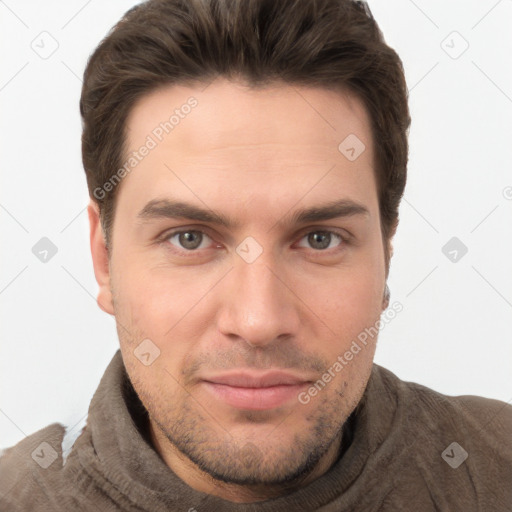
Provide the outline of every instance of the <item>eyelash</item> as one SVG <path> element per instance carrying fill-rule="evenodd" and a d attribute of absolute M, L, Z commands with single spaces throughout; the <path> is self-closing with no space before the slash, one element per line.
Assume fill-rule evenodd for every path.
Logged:
<path fill-rule="evenodd" d="M 169 250 L 180 255 L 184 254 L 192 257 L 200 253 L 201 249 L 180 249 L 170 243 L 169 240 L 173 237 L 177 235 L 190 232 L 199 233 L 205 235 L 214 241 L 212 237 L 206 232 L 197 228 L 191 228 L 185 229 L 181 228 L 166 232 L 156 240 L 158 244 L 165 244 Z M 351 241 L 351 237 L 336 230 L 320 228 L 312 229 L 301 233 L 300 240 L 313 233 L 323 233 L 333 235 L 340 240 L 340 245 L 330 249 L 310 249 L 314 252 L 320 254 L 328 254 L 332 255 L 332 251 L 337 252 L 343 250 Z"/>

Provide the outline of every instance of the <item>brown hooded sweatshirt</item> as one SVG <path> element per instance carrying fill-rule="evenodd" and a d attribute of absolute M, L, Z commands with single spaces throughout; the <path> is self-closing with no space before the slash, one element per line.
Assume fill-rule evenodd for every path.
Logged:
<path fill-rule="evenodd" d="M 66 446 L 64 426 L 55 423 L 29 436 L 4 452 L 0 458 L 0 512 L 79 511 L 104 512 L 117 511 L 178 512 L 286 512 L 315 511 L 330 512 L 463 511 L 512 511 L 512 406 L 500 401 L 472 396 L 448 397 L 418 384 L 402 381 L 389 371 L 375 363 L 362 400 L 346 424 L 343 434 L 343 448 L 337 461 L 323 476 L 296 491 L 279 498 L 250 504 L 238 504 L 194 490 L 176 476 L 153 448 L 148 436 L 148 417 L 127 376 L 119 350 L 109 365 L 90 404 L 86 426 L 71 446 Z"/>

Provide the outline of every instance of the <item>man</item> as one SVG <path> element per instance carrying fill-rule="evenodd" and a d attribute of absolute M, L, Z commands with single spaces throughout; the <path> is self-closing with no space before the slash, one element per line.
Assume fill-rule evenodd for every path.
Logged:
<path fill-rule="evenodd" d="M 386 283 L 406 174 L 409 115 L 402 65 L 396 53 L 387 46 L 365 3 L 347 0 L 293 1 L 151 0 L 130 10 L 98 47 L 86 67 L 80 108 L 83 120 L 83 158 L 91 200 L 89 207 L 90 239 L 100 309 L 115 316 L 120 345 L 91 402 L 87 424 L 76 440 L 67 440 L 62 426 L 55 423 L 21 441 L 0 457 L 2 510 L 289 511 L 510 510 L 512 506 L 512 408 L 502 402 L 476 397 L 448 397 L 417 384 L 405 382 L 373 362 L 381 315 L 391 303 Z"/>

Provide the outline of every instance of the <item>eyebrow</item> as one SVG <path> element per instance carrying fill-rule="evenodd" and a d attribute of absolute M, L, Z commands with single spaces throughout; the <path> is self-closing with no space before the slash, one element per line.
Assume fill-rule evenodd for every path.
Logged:
<path fill-rule="evenodd" d="M 172 219 L 183 219 L 194 220 L 219 225 L 232 230 L 241 224 L 224 215 L 207 208 L 203 208 L 186 202 L 166 199 L 155 199 L 148 202 L 136 217 L 144 222 L 165 218 Z M 289 222 L 291 225 L 322 221 L 338 218 L 357 216 L 370 216 L 370 212 L 366 206 L 348 199 L 342 199 L 323 204 L 295 211 Z M 284 223 L 280 220 L 279 225 Z"/>

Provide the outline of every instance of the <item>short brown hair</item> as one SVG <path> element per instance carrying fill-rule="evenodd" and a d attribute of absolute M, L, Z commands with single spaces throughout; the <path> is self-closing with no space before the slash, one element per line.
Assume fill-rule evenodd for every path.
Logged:
<path fill-rule="evenodd" d="M 111 244 L 117 187 L 102 188 L 122 165 L 125 147 L 127 117 L 137 100 L 165 84 L 207 83 L 218 77 L 241 78 L 252 87 L 263 87 L 274 82 L 348 90 L 362 100 L 370 115 L 375 152 L 375 168 L 387 273 L 389 269 L 389 243 L 398 225 L 398 208 L 405 187 L 408 152 L 407 134 L 410 123 L 407 90 L 402 63 L 396 52 L 387 45 L 379 28 L 365 2 L 348 0 L 150 0 L 131 8 L 103 40 L 90 58 L 85 71 L 80 106 L 83 122 L 82 155 L 90 195 L 98 204 L 107 247 Z"/>

